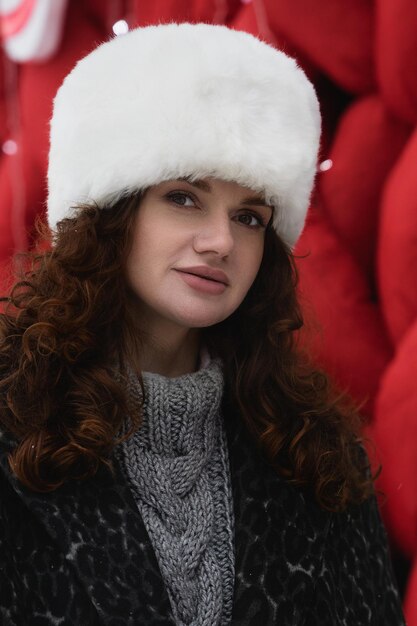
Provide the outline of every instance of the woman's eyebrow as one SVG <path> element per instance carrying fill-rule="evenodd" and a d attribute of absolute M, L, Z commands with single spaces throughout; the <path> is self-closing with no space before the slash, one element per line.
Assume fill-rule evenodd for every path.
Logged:
<path fill-rule="evenodd" d="M 240 204 L 255 206 L 264 206 L 273 209 L 272 205 L 267 204 L 267 203 L 263 196 L 249 196 L 241 201 Z M 195 180 L 191 180 L 187 177 L 179 177 L 178 180 L 184 181 L 193 186 L 208 193 L 212 192 L 210 184 L 205 181 L 199 179 Z"/>

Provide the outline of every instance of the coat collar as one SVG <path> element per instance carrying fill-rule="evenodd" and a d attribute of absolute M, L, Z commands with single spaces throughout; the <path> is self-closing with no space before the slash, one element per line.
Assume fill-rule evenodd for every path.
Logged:
<path fill-rule="evenodd" d="M 330 517 L 318 509 L 306 495 L 285 483 L 265 462 L 233 412 L 228 412 L 225 418 L 233 493 L 235 528 L 235 580 L 232 625 L 253 624 L 290 624 L 302 622 L 299 612 L 308 602 L 319 567 Z M 168 596 L 150 540 L 130 490 L 116 462 L 114 477 L 106 470 L 100 471 L 92 480 L 74 482 L 48 494 L 36 493 L 23 488 L 9 472 L 5 455 L 1 455 L 3 467 L 18 494 L 37 517 L 77 573 L 103 622 L 125 614 L 124 606 L 129 606 L 136 620 L 125 624 L 141 623 L 174 625 Z"/>

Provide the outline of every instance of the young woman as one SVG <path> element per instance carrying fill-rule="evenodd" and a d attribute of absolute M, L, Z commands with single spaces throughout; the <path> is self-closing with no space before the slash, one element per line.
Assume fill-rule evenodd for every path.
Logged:
<path fill-rule="evenodd" d="M 404 623 L 356 415 L 332 395 L 325 375 L 311 369 L 296 347 L 295 333 L 303 324 L 296 296 L 296 272 L 290 250 L 303 226 L 315 173 L 320 127 L 318 103 L 313 88 L 292 59 L 247 34 L 212 25 L 172 24 L 139 29 L 106 43 L 79 62 L 61 86 L 54 103 L 48 178 L 48 220 L 53 233 L 50 251 L 38 255 L 23 280 L 14 286 L 0 320 L 0 484 L 0 616 L 6 625 L 257 625 L 399 625 Z"/>

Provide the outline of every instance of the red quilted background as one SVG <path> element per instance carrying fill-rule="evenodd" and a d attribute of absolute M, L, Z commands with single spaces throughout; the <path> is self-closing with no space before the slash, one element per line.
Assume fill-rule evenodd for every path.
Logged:
<path fill-rule="evenodd" d="M 52 57 L 43 62 L 12 63 L 4 53 L 0 69 L 0 193 L 0 280 L 3 290 L 9 281 L 12 254 L 31 245 L 35 215 L 43 213 L 46 193 L 45 178 L 48 147 L 48 121 L 53 97 L 64 76 L 78 59 L 112 34 L 112 23 L 123 18 L 131 26 L 168 21 L 202 21 L 222 23 L 257 34 L 296 57 L 315 84 L 323 107 L 324 129 L 317 185 L 305 230 L 298 245 L 301 296 L 309 327 L 321 330 L 311 341 L 316 360 L 330 371 L 341 388 L 348 390 L 362 406 L 367 420 L 367 432 L 376 444 L 372 455 L 384 466 L 378 485 L 386 495 L 381 507 L 394 552 L 411 565 L 403 599 L 409 626 L 417 626 L 417 5 L 415 0 L 205 0 L 69 0 L 60 46 Z M 17 142 L 17 152 L 10 155 L 10 140 Z"/>

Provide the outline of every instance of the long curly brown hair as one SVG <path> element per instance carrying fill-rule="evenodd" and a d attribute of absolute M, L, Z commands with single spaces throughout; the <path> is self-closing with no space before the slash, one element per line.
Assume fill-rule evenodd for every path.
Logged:
<path fill-rule="evenodd" d="M 9 454 L 9 466 L 23 484 L 35 491 L 52 491 L 71 479 L 92 477 L 103 464 L 112 469 L 111 452 L 122 439 L 118 435 L 128 410 L 125 393 L 123 364 L 128 358 L 131 341 L 141 342 L 133 331 L 129 316 L 129 292 L 125 276 L 126 261 L 131 245 L 132 224 L 140 203 L 140 193 L 120 200 L 110 211 L 89 205 L 79 207 L 75 217 L 59 223 L 49 251 L 31 255 L 31 266 L 14 286 L 0 315 L 0 425 L 17 443 Z M 289 481 L 312 491 L 321 507 L 335 511 L 342 510 L 349 504 L 362 502 L 373 489 L 367 461 L 360 443 L 360 420 L 355 410 L 333 392 L 326 375 L 312 367 L 297 345 L 297 331 L 304 325 L 297 298 L 297 272 L 292 254 L 271 228 L 266 228 L 263 260 L 257 277 L 241 306 L 229 319 L 203 331 L 204 340 L 213 356 L 221 357 L 224 364 L 226 386 L 225 401 L 235 409 L 275 470 Z M 124 437 L 130 436 L 141 424 L 141 414 L 130 414 L 132 427 Z M 121 375 L 115 376 L 115 363 Z"/>

